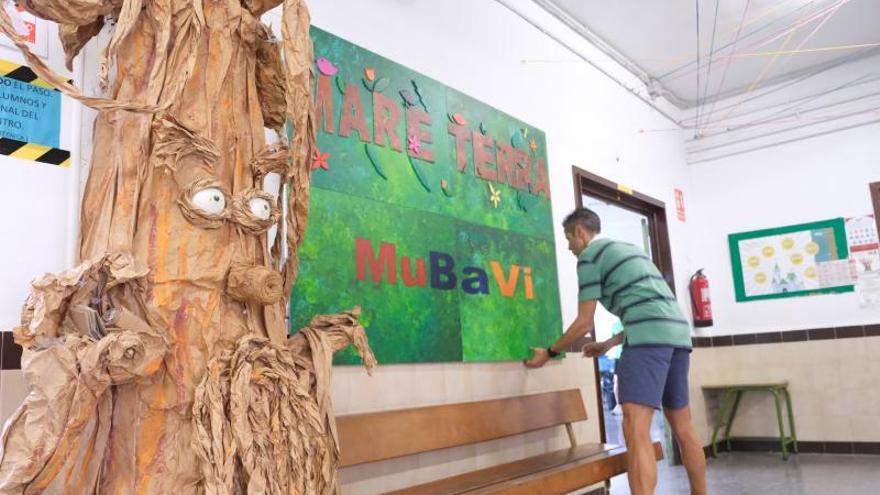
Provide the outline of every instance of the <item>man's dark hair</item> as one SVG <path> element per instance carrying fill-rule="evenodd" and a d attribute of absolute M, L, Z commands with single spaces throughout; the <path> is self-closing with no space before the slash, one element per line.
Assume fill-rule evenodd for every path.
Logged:
<path fill-rule="evenodd" d="M 562 224 L 565 230 L 569 231 L 578 225 L 590 232 L 597 234 L 601 232 L 601 222 L 599 216 L 593 211 L 584 207 L 576 209 L 565 218 Z"/>

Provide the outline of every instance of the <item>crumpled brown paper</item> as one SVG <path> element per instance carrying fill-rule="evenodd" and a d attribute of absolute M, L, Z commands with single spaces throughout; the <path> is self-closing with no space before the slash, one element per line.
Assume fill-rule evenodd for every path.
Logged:
<path fill-rule="evenodd" d="M 284 177 L 288 175 L 289 161 L 289 151 L 287 145 L 282 142 L 277 142 L 267 146 L 254 155 L 251 162 L 251 167 L 255 174 L 255 177 L 260 181 L 270 173 L 277 173 Z"/>
<path fill-rule="evenodd" d="M 86 25 L 66 24 L 59 24 L 59 37 L 61 40 L 65 54 L 65 66 L 69 71 L 73 71 L 73 61 L 76 56 L 87 43 L 100 32 L 104 25 L 104 21 L 103 17 L 99 17 L 95 22 Z"/>
<path fill-rule="evenodd" d="M 17 343 L 25 347 L 39 349 L 51 346 L 66 333 L 74 333 L 70 327 L 65 331 L 63 327 L 69 308 L 86 303 L 95 297 L 103 305 L 113 306 L 135 301 L 125 301 L 129 296 L 133 299 L 141 297 L 145 289 L 143 278 L 147 272 L 146 267 L 136 262 L 129 253 L 114 253 L 93 261 L 84 263 L 72 269 L 57 275 L 48 273 L 35 279 L 32 283 L 32 289 L 22 311 L 21 325 L 14 330 L 14 336 Z"/>
<path fill-rule="evenodd" d="M 286 85 L 284 68 L 281 53 L 281 45 L 278 40 L 274 39 L 270 30 L 266 28 L 260 31 L 257 51 L 256 86 L 259 96 L 265 126 L 281 134 L 285 122 L 286 106 L 285 85 Z"/>
<path fill-rule="evenodd" d="M 209 378 L 222 356 L 230 356 L 230 398 L 238 412 L 223 408 L 211 421 L 212 442 L 238 441 L 242 451 L 216 458 L 222 467 L 231 462 L 237 476 L 257 493 L 280 494 L 282 487 L 295 485 L 304 472 L 319 495 L 335 486 L 336 451 L 321 432 L 334 431 L 328 393 L 332 350 L 351 341 L 362 350 L 367 343 L 363 332 L 339 330 L 357 328 L 356 313 L 324 317 L 287 343 L 286 298 L 268 297 L 258 285 L 267 269 L 277 272 L 272 282 L 286 297 L 297 276 L 298 250 L 308 219 L 310 164 L 315 138 L 311 99 L 313 61 L 307 10 L 303 0 L 23 0 L 23 6 L 35 15 L 64 24 L 61 35 L 69 61 L 105 20 L 114 25 L 108 45 L 102 48 L 98 77 L 105 96 L 87 96 L 50 68 L 17 35 L 5 10 L 0 9 L 0 30 L 14 41 L 35 73 L 67 95 L 100 111 L 94 125 L 93 154 L 81 208 L 79 257 L 88 262 L 68 273 L 38 278 L 14 336 L 34 357 L 24 362 L 32 393 L 3 437 L 5 449 L 0 454 L 0 495 L 37 493 L 200 494 L 213 489 L 204 460 L 192 446 L 203 440 L 193 417 L 216 409 L 216 404 L 197 401 L 196 386 Z M 250 444 L 238 429 L 240 419 L 271 403 L 295 422 L 270 427 L 269 432 L 296 432 L 299 437 L 269 459 L 259 427 Z M 258 191 L 267 172 L 281 173 L 286 216 L 281 218 L 273 200 L 268 220 Z M 283 37 L 274 44 L 258 16 L 283 3 Z M 266 147 L 264 124 L 277 129 L 286 120 L 295 128 L 293 140 Z M 264 462 L 290 466 L 292 478 L 272 481 L 272 473 L 282 472 Z M 272 224 L 279 226 L 275 245 L 269 249 L 267 231 Z M 207 187 L 217 187 L 224 201 L 214 195 L 193 197 Z M 245 283 L 227 285 L 234 266 Z M 232 401 L 240 393 L 255 399 L 248 403 Z M 235 417 L 234 430 L 222 426 Z M 294 389 L 292 397 L 276 393 Z"/>
<path fill-rule="evenodd" d="M 264 304 L 272 304 L 281 301 L 284 297 L 282 278 L 278 272 L 269 268 L 238 265 L 234 265 L 229 272 L 226 292 L 233 298 L 240 301 L 249 301 Z"/>
<path fill-rule="evenodd" d="M 283 47 L 286 78 L 286 116 L 293 126 L 294 136 L 289 146 L 290 158 L 290 166 L 287 177 L 291 184 L 289 209 L 290 213 L 287 218 L 287 240 L 290 252 L 294 253 L 304 238 L 308 219 L 310 195 L 310 158 L 315 148 L 316 138 L 315 118 L 311 95 L 314 84 L 313 55 L 313 47 L 309 36 L 310 16 L 304 0 L 284 0 L 282 17 Z M 298 276 L 299 263 L 297 255 L 290 255 L 284 268 L 285 288 L 288 294 Z"/>
<path fill-rule="evenodd" d="M 241 340 L 237 347 L 212 360 L 205 378 L 197 389 L 194 411 L 197 435 L 196 448 L 202 461 L 206 493 L 210 495 L 259 494 L 317 494 L 334 493 L 338 484 L 336 476 L 339 454 L 334 418 L 329 400 L 329 378 L 333 353 L 354 343 L 369 373 L 376 364 L 362 327 L 356 322 L 359 309 L 340 315 L 318 316 L 292 339 L 299 352 L 292 352 L 288 346 L 274 344 L 266 339 L 250 337 Z"/>
<path fill-rule="evenodd" d="M 233 198 L 230 207 L 230 212 L 231 218 L 239 227 L 252 234 L 258 235 L 266 232 L 271 227 L 277 223 L 281 213 L 273 196 L 259 189 L 249 189 L 240 192 Z M 251 200 L 257 200 L 260 202 L 258 206 L 264 206 L 268 209 L 266 218 L 259 217 L 251 210 Z"/>
<path fill-rule="evenodd" d="M 0 494 L 47 493 L 86 493 L 95 487 L 104 459 L 100 454 L 107 446 L 111 423 L 108 413 L 117 399 L 109 391 L 111 386 L 122 385 L 149 377 L 159 370 L 167 348 L 166 342 L 148 322 L 150 316 L 144 312 L 143 299 L 145 270 L 128 255 L 116 253 L 81 265 L 60 275 L 47 274 L 35 280 L 15 338 L 28 349 L 23 368 L 30 392 L 25 402 L 13 415 L 0 440 Z"/>

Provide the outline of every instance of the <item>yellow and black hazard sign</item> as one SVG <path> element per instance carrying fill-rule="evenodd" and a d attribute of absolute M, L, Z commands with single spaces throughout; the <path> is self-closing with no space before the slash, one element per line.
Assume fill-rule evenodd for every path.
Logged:
<path fill-rule="evenodd" d="M 14 79 L 48 89 L 58 91 L 53 85 L 37 76 L 30 67 L 5 60 L 0 60 L 0 76 Z"/>
<path fill-rule="evenodd" d="M 22 159 L 66 167 L 70 166 L 70 151 L 20 139 L 32 139 L 27 132 L 17 131 L 11 135 L 4 132 L 0 137 L 0 154 Z M 45 98 L 57 98 L 47 96 L 59 91 L 52 84 L 38 77 L 30 67 L 5 60 L 0 60 L 0 77 L 17 80 L 43 89 L 32 88 L 36 92 L 42 92 Z M 0 105 L 3 110 L 0 121 L 14 125 L 13 121 L 17 116 L 19 121 L 29 120 L 36 124 L 35 118 L 36 114 L 25 109 L 16 109 L 13 104 L 8 106 Z M 57 128 L 51 132 L 58 132 L 59 121 L 51 123 L 46 122 L 38 125 L 49 125 Z"/>
<path fill-rule="evenodd" d="M 66 150 L 46 146 L 34 143 L 30 143 L 7 138 L 0 137 L 0 154 L 22 159 L 66 167 L 70 167 L 70 152 Z"/>

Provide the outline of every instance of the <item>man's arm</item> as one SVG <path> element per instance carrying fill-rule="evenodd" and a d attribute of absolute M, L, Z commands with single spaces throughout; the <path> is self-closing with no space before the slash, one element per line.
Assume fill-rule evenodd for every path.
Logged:
<path fill-rule="evenodd" d="M 593 330 L 594 322 L 594 318 L 597 300 L 585 300 L 578 303 L 578 314 L 576 318 L 561 337 L 549 347 L 555 352 L 561 352 L 576 342 L 581 338 Z"/>
<path fill-rule="evenodd" d="M 615 335 L 609 339 L 603 342 L 592 342 L 585 345 L 582 350 L 585 357 L 597 357 L 607 352 L 614 347 L 623 343 L 625 339 L 625 333 L 622 332 Z"/>
<path fill-rule="evenodd" d="M 561 352 L 585 335 L 592 331 L 593 327 L 593 322 L 597 301 L 595 300 L 583 300 L 578 303 L 578 314 L 576 318 L 561 337 L 549 347 L 555 352 Z M 537 368 L 543 366 L 550 358 L 549 354 L 546 348 L 532 348 L 533 354 L 532 358 L 526 361 L 525 365 L 530 368 Z"/>

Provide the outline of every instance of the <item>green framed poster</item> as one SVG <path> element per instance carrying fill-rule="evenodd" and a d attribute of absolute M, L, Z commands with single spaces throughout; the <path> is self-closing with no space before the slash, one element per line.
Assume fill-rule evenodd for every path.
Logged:
<path fill-rule="evenodd" d="M 530 346 L 551 343 L 562 331 L 545 137 L 542 131 L 427 77 L 315 27 L 315 103 L 318 148 L 313 157 L 311 211 L 306 236 L 300 250 L 300 274 L 291 294 L 290 331 L 306 326 L 313 314 L 332 313 L 359 305 L 371 345 L 380 363 L 520 360 L 528 356 Z M 338 353 L 337 364 L 357 363 L 354 352 Z"/>
<path fill-rule="evenodd" d="M 848 261 L 848 250 L 844 218 L 828 220 L 728 235 L 736 298 L 738 302 L 855 291 Z"/>

